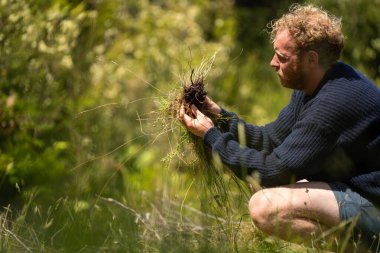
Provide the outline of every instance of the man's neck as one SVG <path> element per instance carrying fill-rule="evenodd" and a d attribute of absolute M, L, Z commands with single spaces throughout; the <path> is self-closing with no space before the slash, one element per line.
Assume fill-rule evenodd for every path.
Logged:
<path fill-rule="evenodd" d="M 308 83 L 303 90 L 307 95 L 311 95 L 315 92 L 324 76 L 326 74 L 326 70 L 321 67 L 315 69 L 310 73 L 309 78 L 310 76 Z"/>

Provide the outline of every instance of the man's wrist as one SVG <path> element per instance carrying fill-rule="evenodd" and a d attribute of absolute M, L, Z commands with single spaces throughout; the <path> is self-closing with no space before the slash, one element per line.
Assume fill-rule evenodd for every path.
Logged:
<path fill-rule="evenodd" d="M 218 128 L 214 126 L 214 127 L 211 128 L 207 130 L 203 136 L 204 143 L 211 147 L 217 140 L 222 134 Z"/>
<path fill-rule="evenodd" d="M 228 111 L 223 108 L 221 108 L 221 110 L 220 115 L 225 118 L 234 118 L 232 117 L 237 116 L 233 113 Z"/>

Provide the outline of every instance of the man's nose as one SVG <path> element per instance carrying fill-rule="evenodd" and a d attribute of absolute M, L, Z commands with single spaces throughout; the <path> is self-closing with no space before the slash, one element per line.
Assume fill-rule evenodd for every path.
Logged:
<path fill-rule="evenodd" d="M 274 55 L 270 63 L 270 65 L 273 69 L 277 71 L 279 68 L 279 63 L 277 58 L 275 54 Z"/>

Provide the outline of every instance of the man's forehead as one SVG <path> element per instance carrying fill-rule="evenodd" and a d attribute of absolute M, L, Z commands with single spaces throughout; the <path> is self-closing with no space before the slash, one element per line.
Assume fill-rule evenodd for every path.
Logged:
<path fill-rule="evenodd" d="M 283 30 L 283 31 L 278 32 L 273 41 L 273 44 L 274 50 L 282 52 L 285 51 L 291 52 L 295 52 L 296 50 L 296 44 L 294 40 L 290 34 L 287 30 Z"/>

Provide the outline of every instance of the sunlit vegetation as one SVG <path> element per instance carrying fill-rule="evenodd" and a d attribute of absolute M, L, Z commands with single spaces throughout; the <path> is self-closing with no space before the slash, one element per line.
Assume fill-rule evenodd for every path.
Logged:
<path fill-rule="evenodd" d="M 213 63 L 203 81 L 208 95 L 225 108 L 236 112 L 249 122 L 262 125 L 273 120 L 289 98 L 290 91 L 282 88 L 269 66 L 272 50 L 265 28 L 267 23 L 288 9 L 291 1 L 232 1 L 116 0 L 112 1 L 90 0 L 54 0 L 50 1 L 0 0 L 0 200 L 2 207 L 0 218 L 0 252 L 293 252 L 305 252 L 306 247 L 287 243 L 265 235 L 256 230 L 250 220 L 246 205 L 252 190 L 243 182 L 236 179 L 224 168 L 216 168 L 217 180 L 212 180 L 198 166 L 201 159 L 194 153 L 185 131 L 174 115 L 162 112 L 183 87 L 184 77 L 189 78 L 193 69 L 198 69 L 205 60 L 212 58 Z M 379 1 L 359 0 L 354 4 L 350 1 L 319 0 L 314 2 L 342 17 L 347 40 L 343 57 L 347 62 L 358 67 L 379 83 L 380 28 Z M 324 243 L 309 247 L 309 252 L 319 252 Z"/>

